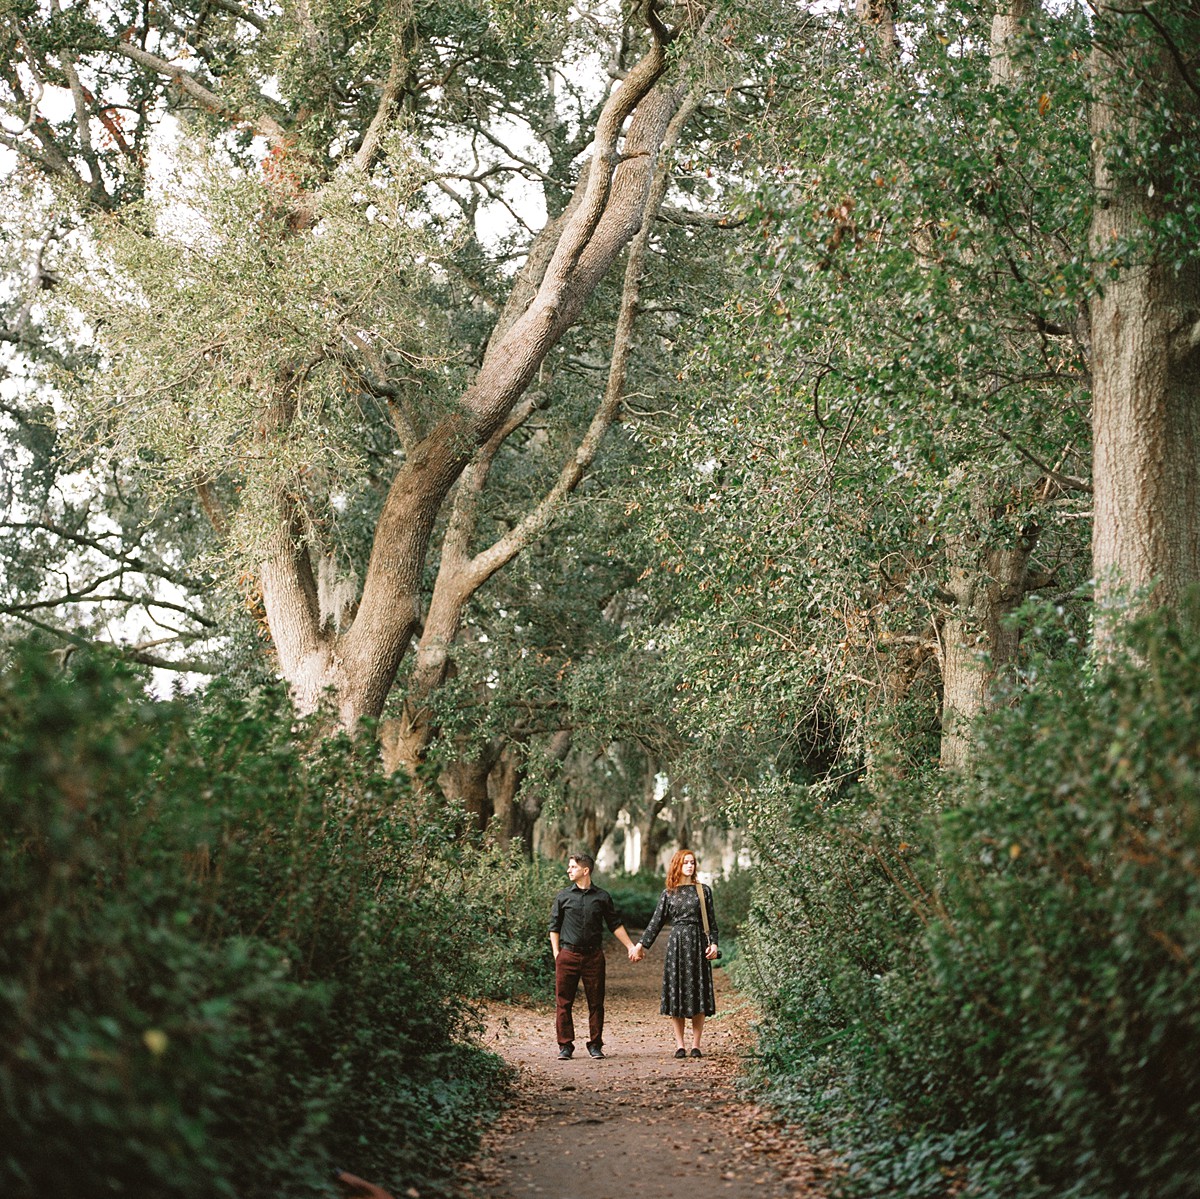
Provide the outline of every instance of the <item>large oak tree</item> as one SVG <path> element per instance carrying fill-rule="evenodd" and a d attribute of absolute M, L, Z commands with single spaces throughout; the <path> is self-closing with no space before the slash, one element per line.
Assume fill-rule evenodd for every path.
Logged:
<path fill-rule="evenodd" d="M 430 740 L 429 694 L 444 680 L 466 603 L 498 569 L 542 533 L 588 469 L 621 408 L 652 227 L 669 185 L 673 149 L 705 89 L 697 64 L 711 54 L 701 7 L 645 5 L 604 18 L 554 8 L 366 5 L 178 5 L 141 8 L 29 10 L 9 17 L 8 142 L 29 172 L 49 181 L 58 204 L 94 236 L 70 281 L 72 309 L 94 317 L 95 372 L 74 377 L 82 435 L 166 495 L 186 485 L 242 568 L 241 587 L 263 624 L 301 711 L 331 700 L 343 725 L 381 716 L 405 654 L 419 640 L 408 705 L 389 738 L 394 759 L 416 765 Z M 577 339 L 604 368 L 575 437 L 537 495 L 502 528 L 479 519 L 480 493 L 496 478 L 496 458 L 545 448 L 529 420 L 547 407 L 563 368 L 563 344 L 633 241 L 624 280 L 606 306 L 616 314 L 616 333 Z M 427 577 L 431 540 L 442 534 L 436 581 Z M 182 129 L 171 150 L 162 122 L 170 115 Z"/>

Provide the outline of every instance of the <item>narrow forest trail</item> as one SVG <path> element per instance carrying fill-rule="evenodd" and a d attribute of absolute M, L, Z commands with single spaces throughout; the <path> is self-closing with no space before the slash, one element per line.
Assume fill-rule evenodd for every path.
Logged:
<path fill-rule="evenodd" d="M 669 1021 L 658 1013 L 662 961 L 661 952 L 634 966 L 618 943 L 609 943 L 604 1060 L 590 1059 L 582 1043 L 586 1033 L 586 1003 L 581 989 L 575 1009 L 577 1031 L 584 1030 L 572 1061 L 557 1060 L 552 996 L 535 1006 L 494 1005 L 487 1013 L 485 1043 L 519 1070 L 515 1101 L 486 1133 L 480 1156 L 468 1168 L 464 1181 L 467 1194 L 483 1199 L 685 1199 L 699 1193 L 719 1199 L 823 1199 L 821 1166 L 794 1129 L 784 1129 L 766 1110 L 740 1097 L 735 1084 L 742 1058 L 752 1044 L 750 1005 L 734 991 L 724 970 L 716 970 L 718 1014 L 706 1023 L 702 1059 L 675 1060 Z"/>

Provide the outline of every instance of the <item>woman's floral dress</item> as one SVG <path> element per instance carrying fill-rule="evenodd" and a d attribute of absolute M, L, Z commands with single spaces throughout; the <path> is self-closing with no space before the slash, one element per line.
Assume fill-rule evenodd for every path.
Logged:
<path fill-rule="evenodd" d="M 657 937 L 665 921 L 671 921 L 672 927 L 666 950 L 660 1009 L 662 1014 L 676 1017 L 709 1016 L 716 1014 L 715 997 L 711 964 L 704 954 L 706 943 L 696 886 L 690 884 L 662 892 L 654 913 L 641 938 L 641 944 L 648 949 Z M 710 887 L 702 883 L 712 941 L 716 945 L 718 932 Z"/>

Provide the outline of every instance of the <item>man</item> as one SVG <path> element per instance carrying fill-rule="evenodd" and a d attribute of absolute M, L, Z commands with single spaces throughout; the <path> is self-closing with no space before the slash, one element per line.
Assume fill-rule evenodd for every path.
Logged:
<path fill-rule="evenodd" d="M 594 860 L 590 854 L 580 853 L 569 857 L 567 873 L 572 885 L 558 892 L 552 904 L 549 934 L 555 961 L 556 983 L 556 1030 L 560 1059 L 567 1060 L 573 1056 L 575 1036 L 572 1007 L 582 980 L 589 1010 L 589 1037 L 586 1048 L 593 1058 L 602 1058 L 605 981 L 605 960 L 602 945 L 605 924 L 633 957 L 635 948 L 616 911 L 611 896 L 605 891 L 592 885 L 591 878 Z"/>

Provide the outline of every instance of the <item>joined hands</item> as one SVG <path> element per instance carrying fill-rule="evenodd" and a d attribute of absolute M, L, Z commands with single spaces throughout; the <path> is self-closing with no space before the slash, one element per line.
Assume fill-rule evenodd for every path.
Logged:
<path fill-rule="evenodd" d="M 639 944 L 635 944 L 630 947 L 628 951 L 628 956 L 630 961 L 636 963 L 642 961 L 645 956 L 645 949 Z"/>

